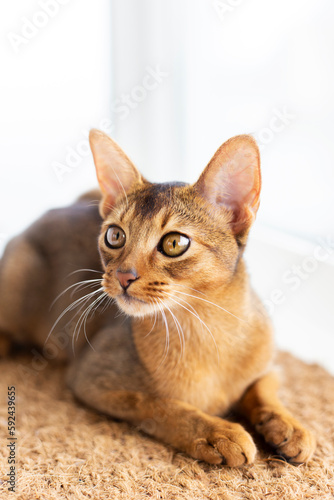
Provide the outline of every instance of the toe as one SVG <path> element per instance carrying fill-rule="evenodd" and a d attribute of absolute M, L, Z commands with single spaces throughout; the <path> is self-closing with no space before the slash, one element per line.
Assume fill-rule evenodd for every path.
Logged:
<path fill-rule="evenodd" d="M 241 426 L 236 425 L 234 429 L 229 431 L 223 436 L 216 436 L 213 438 L 214 446 L 224 458 L 225 464 L 231 467 L 239 467 L 243 465 L 253 463 L 256 455 L 256 447 L 252 438 L 249 433 L 244 430 Z"/>
<path fill-rule="evenodd" d="M 313 436 L 310 432 L 303 428 L 299 428 L 294 430 L 293 434 L 289 440 L 278 448 L 278 452 L 281 454 L 291 462 L 296 464 L 308 462 L 312 456 L 314 452 L 315 448 L 315 440 Z"/>
<path fill-rule="evenodd" d="M 222 456 L 216 448 L 210 444 L 208 442 L 206 439 L 197 439 L 193 444 L 193 448 L 190 453 L 193 458 L 204 461 L 211 464 L 216 464 L 216 465 L 220 464 L 225 463 L 225 461 Z"/>
<path fill-rule="evenodd" d="M 280 446 L 289 441 L 294 432 L 293 426 L 288 420 L 282 419 L 282 417 L 273 413 L 271 413 L 262 421 L 255 427 L 264 437 L 267 443 L 274 447 Z"/>

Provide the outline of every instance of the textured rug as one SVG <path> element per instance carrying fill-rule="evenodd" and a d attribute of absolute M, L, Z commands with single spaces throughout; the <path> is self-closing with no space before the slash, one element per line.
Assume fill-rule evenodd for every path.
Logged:
<path fill-rule="evenodd" d="M 334 379 L 320 366 L 308 365 L 286 353 L 281 353 L 278 358 L 283 374 L 282 398 L 289 409 L 307 426 L 315 433 L 318 442 L 316 454 L 309 464 L 296 467 L 282 461 L 254 435 L 259 451 L 255 465 L 236 470 L 198 462 L 146 436 L 125 423 L 112 420 L 80 405 L 73 398 L 64 383 L 64 367 L 50 363 L 45 366 L 38 364 L 38 371 L 31 370 L 33 358 L 26 354 L 18 354 L 0 363 L 0 498 L 16 498 L 20 500 L 85 499 L 191 499 L 230 500 L 249 499 L 253 500 L 274 499 L 334 499 Z M 15 386 L 15 434 L 16 440 L 8 439 L 8 422 L 7 387 Z M 7 475 L 10 471 L 9 458 L 15 458 L 16 493 L 8 492 Z"/>

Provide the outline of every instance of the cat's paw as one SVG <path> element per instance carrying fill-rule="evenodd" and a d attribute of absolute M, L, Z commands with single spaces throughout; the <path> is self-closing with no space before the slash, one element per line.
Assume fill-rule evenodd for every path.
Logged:
<path fill-rule="evenodd" d="M 221 464 L 232 467 L 239 467 L 248 464 L 253 463 L 256 455 L 256 448 L 251 436 L 241 425 L 225 421 L 217 418 L 215 424 L 207 426 L 203 436 L 195 438 L 188 453 L 194 458 L 213 464 Z"/>
<path fill-rule="evenodd" d="M 310 460 L 314 452 L 316 444 L 312 433 L 306 429 L 295 419 L 288 413 L 270 410 L 271 409 L 262 409 L 256 417 L 256 422 L 255 427 L 258 432 L 262 434 L 267 443 L 276 449 L 277 453 L 281 455 L 292 463 L 297 464 L 304 463 Z"/>

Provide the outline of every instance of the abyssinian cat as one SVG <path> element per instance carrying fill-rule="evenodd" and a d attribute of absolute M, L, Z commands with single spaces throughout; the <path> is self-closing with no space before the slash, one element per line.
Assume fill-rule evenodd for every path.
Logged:
<path fill-rule="evenodd" d="M 0 265 L 0 328 L 4 350 L 6 339 L 43 346 L 47 336 L 49 345 L 71 358 L 68 379 L 69 385 L 78 399 L 101 412 L 133 423 L 148 433 L 197 459 L 213 464 L 239 466 L 254 462 L 256 451 L 252 436 L 240 425 L 222 418 L 232 407 L 248 418 L 253 426 L 278 453 L 294 463 L 307 462 L 313 454 L 315 443 L 313 436 L 284 408 L 277 396 L 278 380 L 272 369 L 273 345 L 271 325 L 262 305 L 250 285 L 243 257 L 248 233 L 258 210 L 261 182 L 259 152 L 253 137 L 245 135 L 234 137 L 220 147 L 194 185 L 179 183 L 154 184 L 145 180 L 117 144 L 102 132 L 94 130 L 90 134 L 90 142 L 102 195 L 97 191 L 86 194 L 72 206 L 51 211 L 8 244 Z M 93 201 L 100 199 L 99 209 Z M 75 322 L 68 321 L 74 313 Z"/>

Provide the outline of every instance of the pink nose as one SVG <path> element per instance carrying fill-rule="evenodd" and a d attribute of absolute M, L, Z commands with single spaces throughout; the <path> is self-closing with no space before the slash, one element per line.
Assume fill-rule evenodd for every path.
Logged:
<path fill-rule="evenodd" d="M 138 278 L 136 271 L 134 270 L 123 272 L 119 270 L 116 272 L 116 276 L 120 284 L 125 291 L 129 286 L 130 286 L 132 282 L 136 281 Z"/>

